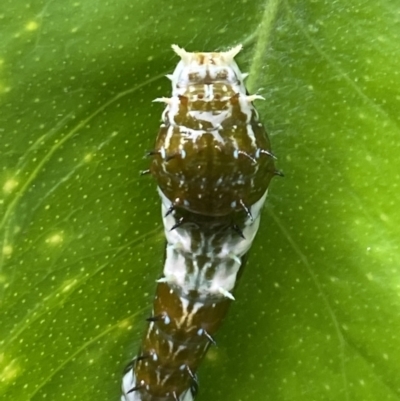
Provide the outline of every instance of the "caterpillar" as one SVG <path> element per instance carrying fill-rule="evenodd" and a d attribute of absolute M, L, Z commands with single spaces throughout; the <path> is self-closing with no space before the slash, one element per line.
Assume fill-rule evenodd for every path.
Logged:
<path fill-rule="evenodd" d="M 234 299 L 233 291 L 259 226 L 261 212 L 272 176 L 281 174 L 276 170 L 269 140 L 252 102 L 263 97 L 248 94 L 243 82 L 247 75 L 241 72 L 234 59 L 241 49 L 241 44 L 225 52 L 188 52 L 174 44 L 172 48 L 181 59 L 172 74 L 167 76 L 172 84 L 172 97 L 154 99 L 166 105 L 154 150 L 148 154 L 152 157 L 150 169 L 146 171 L 155 177 L 162 205 L 162 214 L 166 243 L 163 277 L 158 280 L 152 313 L 138 355 L 128 367 L 122 381 L 122 401 L 192 401 L 195 397 L 198 385 L 196 372 L 209 347 L 215 343 L 214 336 Z"/>

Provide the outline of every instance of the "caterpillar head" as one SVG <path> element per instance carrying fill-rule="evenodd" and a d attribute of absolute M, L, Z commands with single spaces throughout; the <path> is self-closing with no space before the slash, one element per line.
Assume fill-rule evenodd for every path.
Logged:
<path fill-rule="evenodd" d="M 243 83 L 246 74 L 242 74 L 233 58 L 243 49 L 241 44 L 225 52 L 188 52 L 176 45 L 172 45 L 173 50 L 181 57 L 181 59 L 174 71 L 168 78 L 172 81 L 173 95 L 178 95 L 191 85 L 205 84 L 205 85 L 218 82 L 233 86 L 238 86 L 237 92 L 245 90 Z"/>

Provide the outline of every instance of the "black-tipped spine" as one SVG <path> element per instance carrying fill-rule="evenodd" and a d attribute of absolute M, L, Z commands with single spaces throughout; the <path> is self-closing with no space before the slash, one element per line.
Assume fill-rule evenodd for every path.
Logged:
<path fill-rule="evenodd" d="M 240 200 L 239 202 L 242 207 L 245 211 L 249 218 L 253 221 L 253 217 L 250 210 L 245 204 L 243 201 L 244 200 Z"/>
<path fill-rule="evenodd" d="M 180 217 L 182 218 L 179 218 L 179 220 L 177 220 L 175 224 L 170 228 L 170 231 L 172 231 L 177 228 L 181 226 L 181 225 L 185 223 L 185 221 L 184 217 Z"/>
<path fill-rule="evenodd" d="M 203 333 L 207 338 L 210 342 L 211 343 L 215 346 L 217 345 L 217 344 L 213 337 L 205 330 L 203 330 Z"/>

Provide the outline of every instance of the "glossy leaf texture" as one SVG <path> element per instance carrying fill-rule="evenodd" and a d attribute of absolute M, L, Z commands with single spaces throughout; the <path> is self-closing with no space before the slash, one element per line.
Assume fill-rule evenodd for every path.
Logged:
<path fill-rule="evenodd" d="M 137 350 L 151 306 L 156 279 L 161 275 L 164 241 L 160 216 L 160 204 L 152 178 L 138 175 L 149 166 L 144 154 L 153 147 L 163 109 L 151 100 L 171 92 L 166 78 L 178 61 L 169 46 L 175 42 L 191 51 L 224 50 L 241 42 L 245 49 L 237 59 L 243 71 L 249 70 L 248 87 L 267 98 L 256 105 L 271 137 L 273 148 L 286 178 L 273 180 L 260 229 L 230 312 L 216 340 L 219 346 L 212 350 L 200 370 L 200 392 L 197 401 L 338 401 L 399 400 L 400 314 L 399 112 L 399 12 L 394 2 L 301 0 L 241 1 L 140 1 L 96 2 L 3 0 L 0 10 L 0 146 L 1 231 L 0 290 L 0 397 L 9 400 L 118 400 L 123 369 Z"/>

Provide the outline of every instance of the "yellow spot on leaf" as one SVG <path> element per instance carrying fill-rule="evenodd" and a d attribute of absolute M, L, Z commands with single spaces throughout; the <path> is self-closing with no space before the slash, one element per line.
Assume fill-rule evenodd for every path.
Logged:
<path fill-rule="evenodd" d="M 39 26 L 37 22 L 35 21 L 31 21 L 26 24 L 25 29 L 28 31 L 33 31 L 37 30 Z"/>
<path fill-rule="evenodd" d="M 63 242 L 63 234 L 61 233 L 56 233 L 46 239 L 46 243 L 53 245 L 57 245 Z"/>
<path fill-rule="evenodd" d="M 7 180 L 3 186 L 3 191 L 7 193 L 11 193 L 18 185 L 19 183 L 14 178 L 10 178 L 12 179 Z"/>
<path fill-rule="evenodd" d="M 93 157 L 93 154 L 91 153 L 89 153 L 84 156 L 84 161 L 87 162 L 88 162 L 92 161 Z"/>
<path fill-rule="evenodd" d="M 73 279 L 65 282 L 62 287 L 61 292 L 66 292 L 70 291 L 72 287 L 73 287 L 77 284 L 78 280 L 77 279 Z"/>
<path fill-rule="evenodd" d="M 132 324 L 130 320 L 130 319 L 126 318 L 128 319 L 125 319 L 118 323 L 118 327 L 122 329 L 128 329 L 128 330 L 132 329 Z"/>
<path fill-rule="evenodd" d="M 13 251 L 13 247 L 11 245 L 7 245 L 7 244 L 3 246 L 3 255 L 7 257 L 10 257 Z"/>
<path fill-rule="evenodd" d="M 381 213 L 380 216 L 381 220 L 385 222 L 389 221 L 389 219 L 388 215 L 384 214 L 386 213 Z"/>
<path fill-rule="evenodd" d="M 4 385 L 5 382 L 14 382 L 16 378 L 19 374 L 20 372 L 20 367 L 17 363 L 15 359 L 10 362 L 9 363 L 5 362 L 5 356 L 4 354 L 0 354 L 0 365 L 1 377 L 1 381 Z"/>

